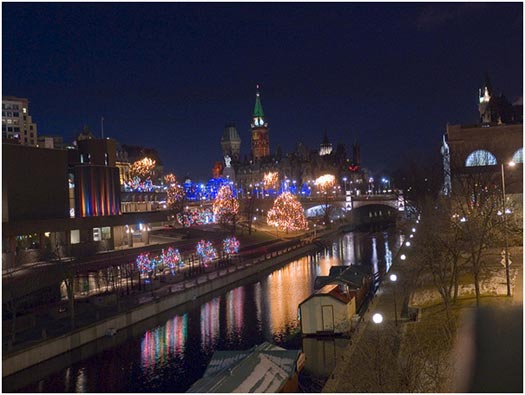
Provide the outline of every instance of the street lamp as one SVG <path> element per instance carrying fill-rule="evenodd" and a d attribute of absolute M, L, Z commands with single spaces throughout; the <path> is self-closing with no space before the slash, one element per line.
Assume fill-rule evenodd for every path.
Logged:
<path fill-rule="evenodd" d="M 506 217 L 507 212 L 505 207 L 506 203 L 505 177 L 505 168 L 503 163 L 501 163 L 501 170 L 502 188 L 503 208 L 502 212 L 503 218 L 504 233 L 505 255 L 505 266 L 507 286 L 507 296 L 511 296 L 510 279 L 509 261 L 508 244 Z M 515 163 L 516 162 L 512 161 L 507 164 L 511 167 L 515 167 Z"/>
<path fill-rule="evenodd" d="M 405 254 L 401 254 L 400 259 L 402 260 L 406 260 L 406 255 Z"/>
<path fill-rule="evenodd" d="M 347 185 L 347 177 L 343 177 L 342 179 L 344 183 L 344 193 L 346 197 Z"/>
<path fill-rule="evenodd" d="M 397 315 L 397 311 L 396 292 L 396 287 L 397 275 L 395 274 L 391 274 L 390 277 L 390 281 L 394 283 L 393 287 L 394 301 L 394 307 L 395 323 L 396 327 L 398 324 Z"/>
<path fill-rule="evenodd" d="M 375 324 L 379 324 L 382 323 L 383 319 L 383 316 L 379 313 L 377 313 L 372 316 L 372 320 Z"/>

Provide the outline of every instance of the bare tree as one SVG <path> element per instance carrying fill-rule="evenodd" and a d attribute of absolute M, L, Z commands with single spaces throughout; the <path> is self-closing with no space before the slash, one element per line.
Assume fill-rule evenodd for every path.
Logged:
<path fill-rule="evenodd" d="M 479 305 L 480 295 L 480 278 L 485 262 L 485 258 L 490 247 L 496 244 L 502 229 L 502 223 L 497 214 L 501 206 L 501 194 L 499 188 L 491 181 L 492 177 L 490 173 L 473 172 L 456 178 L 453 184 L 453 193 L 451 199 L 451 206 L 458 230 L 461 234 L 462 246 L 468 258 L 469 269 L 473 276 L 477 305 Z"/>

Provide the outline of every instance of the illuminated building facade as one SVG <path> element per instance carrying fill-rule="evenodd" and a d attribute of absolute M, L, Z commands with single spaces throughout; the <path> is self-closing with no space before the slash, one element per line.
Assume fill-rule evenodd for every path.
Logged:
<path fill-rule="evenodd" d="M 25 98 L 20 98 L 9 96 L 5 96 L 2 100 L 2 140 L 5 141 L 7 139 L 13 140 L 23 145 L 36 146 L 37 144 L 37 125 L 33 121 L 29 111 L 29 100 Z"/>
<path fill-rule="evenodd" d="M 499 98 L 493 96 L 490 81 L 486 77 L 486 81 L 479 93 L 479 103 L 480 123 L 473 125 L 447 125 L 446 133 L 444 137 L 441 151 L 443 156 L 445 177 L 444 193 L 450 193 L 455 178 L 464 174 L 480 172 L 493 173 L 495 177 L 500 174 L 501 164 L 507 164 L 512 161 L 519 166 L 506 174 L 509 193 L 520 193 L 522 188 L 523 138 L 523 128 L 522 105 L 511 105 L 502 94 Z"/>
<path fill-rule="evenodd" d="M 335 175 L 339 185 L 345 184 L 347 190 L 363 193 L 367 190 L 365 179 L 367 179 L 366 170 L 362 169 L 359 144 L 354 141 L 353 148 L 353 157 L 349 158 L 344 144 L 340 143 L 334 148 L 328 139 L 326 132 L 319 149 L 315 150 L 309 149 L 300 141 L 295 151 L 284 155 L 279 146 L 274 154 L 270 155 L 268 128 L 261 102 L 259 90 L 257 85 L 256 99 L 251 126 L 251 157 L 240 160 L 240 140 L 236 131 L 231 124 L 227 126 L 221 140 L 221 147 L 224 156 L 228 155 L 232 158 L 231 167 L 223 167 L 222 176 L 226 178 L 225 169 L 230 170 L 235 177 L 229 176 L 228 179 L 235 180 L 235 185 L 239 192 L 245 194 L 254 193 L 258 190 L 262 191 L 264 175 L 270 172 L 278 172 L 279 177 L 277 190 L 289 190 L 295 193 L 302 193 L 309 194 L 314 181 L 319 176 L 329 173 Z M 216 177 L 220 166 L 216 165 L 212 174 Z"/>

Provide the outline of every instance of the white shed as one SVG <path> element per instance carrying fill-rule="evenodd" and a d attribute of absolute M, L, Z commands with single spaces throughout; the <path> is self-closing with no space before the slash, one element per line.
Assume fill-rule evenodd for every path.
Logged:
<path fill-rule="evenodd" d="M 343 334 L 349 332 L 351 328 L 351 317 L 356 313 L 356 305 L 354 295 L 346 291 L 342 284 L 327 284 L 299 304 L 299 311 L 302 335 L 316 335 Z"/>

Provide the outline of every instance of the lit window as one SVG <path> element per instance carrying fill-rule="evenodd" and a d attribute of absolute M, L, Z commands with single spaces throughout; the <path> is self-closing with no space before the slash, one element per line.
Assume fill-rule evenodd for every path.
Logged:
<path fill-rule="evenodd" d="M 25 108 L 23 108 L 23 113 L 26 114 L 27 113 L 27 109 Z"/>
<path fill-rule="evenodd" d="M 111 239 L 111 227 L 103 227 L 101 228 L 102 240 L 107 240 Z"/>
<path fill-rule="evenodd" d="M 514 154 L 512 160 L 513 162 L 518 163 L 523 163 L 523 148 L 519 148 Z"/>
<path fill-rule="evenodd" d="M 80 232 L 77 228 L 77 230 L 71 230 L 71 233 L 70 238 L 71 244 L 76 244 L 80 243 Z"/>
<path fill-rule="evenodd" d="M 93 228 L 93 241 L 100 241 L 101 239 L 101 228 Z"/>
<path fill-rule="evenodd" d="M 497 163 L 496 157 L 488 151 L 484 150 L 476 150 L 469 155 L 466 160 L 466 167 L 485 166 L 496 165 Z"/>

